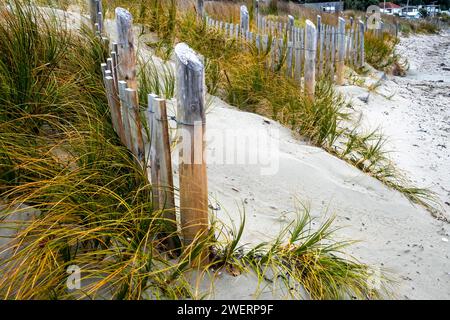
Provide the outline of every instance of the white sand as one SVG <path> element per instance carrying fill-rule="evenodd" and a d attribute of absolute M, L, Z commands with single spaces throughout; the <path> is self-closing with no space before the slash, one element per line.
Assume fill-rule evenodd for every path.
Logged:
<path fill-rule="evenodd" d="M 412 36 L 408 38 L 401 38 L 401 42 L 398 48 L 398 53 L 407 58 L 411 66 L 406 77 L 389 77 L 371 94 L 367 104 L 357 97 L 367 97 L 368 93 L 367 89 L 353 86 L 347 86 L 339 89 L 351 98 L 356 109 L 363 114 L 363 124 L 369 130 L 379 127 L 389 140 L 386 148 L 392 151 L 391 157 L 398 168 L 405 172 L 407 176 L 416 186 L 428 188 L 437 194 L 440 201 L 440 210 L 446 218 L 450 219 L 450 42 L 450 35 L 449 30 L 441 35 L 425 36 Z"/>

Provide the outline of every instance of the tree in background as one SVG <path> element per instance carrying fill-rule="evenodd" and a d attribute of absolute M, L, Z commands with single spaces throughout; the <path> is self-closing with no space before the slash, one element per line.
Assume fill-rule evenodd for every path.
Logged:
<path fill-rule="evenodd" d="M 367 7 L 368 7 L 371 5 L 379 5 L 380 1 L 378 0 L 344 0 L 344 5 L 346 10 L 353 10 L 366 11 Z"/>

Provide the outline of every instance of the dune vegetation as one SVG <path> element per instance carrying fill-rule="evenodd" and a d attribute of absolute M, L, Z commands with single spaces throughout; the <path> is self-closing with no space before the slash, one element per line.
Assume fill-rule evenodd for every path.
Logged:
<path fill-rule="evenodd" d="M 367 299 L 379 298 L 386 294 L 387 282 L 377 291 L 367 284 L 372 272 L 371 267 L 346 255 L 345 248 L 353 242 L 333 241 L 332 218 L 319 227 L 312 227 L 312 219 L 307 209 L 299 208 L 298 217 L 274 241 L 249 248 L 238 242 L 245 229 L 245 215 L 238 227 L 231 227 L 214 220 L 206 240 L 194 243 L 192 248 L 178 248 L 177 252 L 167 250 L 163 236 L 169 222 L 161 210 L 154 210 L 152 203 L 152 186 L 148 183 L 145 173 L 116 136 L 112 127 L 100 69 L 108 50 L 86 25 L 81 31 L 70 30 L 66 21 L 52 12 L 41 10 L 25 0 L 0 0 L 0 203 L 0 223 L 8 223 L 20 229 L 15 238 L 0 248 L 0 297 L 4 299 L 61 299 L 72 298 L 155 299 L 202 298 L 189 280 L 194 268 L 189 264 L 202 250 L 209 250 L 211 258 L 206 270 L 211 273 L 225 270 L 237 275 L 243 272 L 254 272 L 261 282 L 268 281 L 285 287 L 291 297 L 301 298 L 299 287 L 304 288 L 310 297 L 316 299 L 354 298 Z M 206 81 L 209 93 L 220 97 L 240 109 L 264 115 L 278 121 L 310 141 L 404 194 L 411 200 L 429 207 L 433 197 L 429 191 L 412 186 L 392 164 L 383 146 L 385 139 L 378 131 L 364 133 L 352 117 L 351 108 L 335 90 L 328 78 L 318 80 L 314 101 L 309 100 L 296 82 L 277 70 L 266 71 L 264 55 L 255 50 L 242 50 L 234 40 L 226 39 L 219 33 L 208 29 L 197 19 L 193 4 L 188 1 L 136 1 L 108 0 L 104 2 L 105 16 L 111 18 L 115 7 L 122 6 L 130 10 L 143 31 L 157 34 L 158 42 L 148 43 L 162 59 L 170 59 L 174 44 L 183 40 L 204 56 L 207 68 Z M 173 95 L 174 79 L 168 70 L 163 81 L 155 68 L 142 61 L 140 77 L 140 94 L 145 96 L 150 91 L 160 90 L 164 82 L 163 95 L 169 98 Z M 380 45 L 374 44 L 365 49 L 375 67 L 384 68 L 395 62 L 385 61 L 396 41 L 385 36 Z M 66 288 L 67 268 L 72 265 L 83 266 L 83 290 L 71 291 Z M 28 221 L 15 220 L 16 214 L 34 209 L 38 214 Z M 236 5 L 224 5 L 232 16 L 236 14 Z M 67 9 L 71 2 L 59 1 L 60 8 Z M 38 1 L 43 5 L 54 5 L 53 1 Z"/>

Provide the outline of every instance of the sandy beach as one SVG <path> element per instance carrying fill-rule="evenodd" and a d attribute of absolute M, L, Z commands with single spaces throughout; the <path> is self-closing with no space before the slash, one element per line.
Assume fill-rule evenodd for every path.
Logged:
<path fill-rule="evenodd" d="M 365 88 L 349 86 L 339 88 L 352 102 L 357 112 L 362 113 L 363 125 L 367 130 L 378 128 L 389 139 L 385 147 L 391 152 L 390 156 L 396 165 L 416 186 L 426 188 L 436 193 L 439 201 L 436 207 L 440 210 L 441 215 L 448 220 L 450 216 L 450 142 L 450 34 L 448 30 L 438 35 L 419 35 L 406 38 L 402 37 L 397 49 L 398 54 L 407 59 L 410 67 L 405 77 L 388 76 L 374 91 L 370 92 Z M 365 98 L 369 95 L 369 99 L 365 102 Z"/>

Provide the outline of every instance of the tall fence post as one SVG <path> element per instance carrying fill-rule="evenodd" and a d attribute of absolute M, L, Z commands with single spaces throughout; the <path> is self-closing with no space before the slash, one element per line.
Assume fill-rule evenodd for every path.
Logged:
<path fill-rule="evenodd" d="M 324 61 L 323 62 L 324 57 L 323 50 L 324 34 L 323 27 L 321 23 L 321 16 L 317 14 L 317 41 L 319 41 L 319 46 L 318 51 L 319 49 L 319 53 L 318 60 L 319 58 L 318 64 L 318 68 L 317 68 L 319 78 L 322 74 Z"/>
<path fill-rule="evenodd" d="M 202 0 L 197 0 L 197 14 L 200 19 L 203 19 L 205 15 L 204 5 L 204 1 Z"/>
<path fill-rule="evenodd" d="M 336 70 L 337 70 L 337 84 L 341 86 L 344 82 L 344 71 L 345 49 L 345 21 L 346 20 L 341 17 L 339 17 L 338 22 L 338 58 Z"/>
<path fill-rule="evenodd" d="M 90 18 L 92 29 L 92 30 L 97 31 L 95 28 L 95 26 L 97 22 L 97 13 L 98 15 L 97 6 L 97 0 L 89 0 L 89 2 Z"/>
<path fill-rule="evenodd" d="M 240 25 L 241 33 L 245 35 L 248 30 L 249 30 L 249 15 L 247 7 L 244 5 L 243 4 L 240 8 Z"/>
<path fill-rule="evenodd" d="M 292 39 L 293 38 L 293 34 L 295 18 L 291 15 L 288 15 L 288 19 L 287 30 L 288 41 Z"/>
<path fill-rule="evenodd" d="M 259 6 L 259 0 L 255 0 L 255 16 L 256 22 L 257 30 L 259 33 L 261 28 L 260 23 Z"/>
<path fill-rule="evenodd" d="M 365 62 L 364 42 L 364 36 L 365 26 L 363 21 L 359 20 L 359 35 L 360 53 L 360 67 L 363 67 Z"/>
<path fill-rule="evenodd" d="M 92 29 L 94 32 L 101 36 L 103 33 L 103 14 L 102 1 L 100 0 L 89 0 L 89 4 L 90 18 Z"/>
<path fill-rule="evenodd" d="M 183 239 L 186 246 L 191 245 L 195 239 L 202 241 L 207 235 L 209 227 L 206 164 L 204 157 L 205 147 L 204 141 L 205 131 L 205 74 L 203 62 L 189 46 L 184 43 L 180 43 L 175 46 L 177 91 L 177 116 L 181 147 L 179 155 L 180 159 L 179 166 L 180 210 Z M 196 266 L 202 266 L 208 263 L 208 251 L 200 253 L 199 257 L 192 263 Z"/>
<path fill-rule="evenodd" d="M 133 25 L 132 22 L 133 18 L 131 14 L 125 9 L 119 7 L 115 9 L 118 38 L 118 54 L 119 58 L 118 69 L 118 78 L 127 82 L 128 88 L 137 91 L 137 78 L 136 55 L 134 41 Z M 136 138 L 135 145 L 136 156 L 142 164 L 144 161 L 144 149 L 141 120 L 137 95 L 132 94 L 131 97 L 134 109 L 133 116 L 135 123 L 136 132 L 134 133 Z"/>
<path fill-rule="evenodd" d="M 315 91 L 315 68 L 317 41 L 317 37 L 316 28 L 314 24 L 310 20 L 306 20 L 305 37 L 305 60 L 304 73 L 305 87 L 305 91 L 310 99 L 313 100 Z"/>
<path fill-rule="evenodd" d="M 150 128 L 150 155 L 153 204 L 154 209 L 163 211 L 162 217 L 166 220 L 166 229 L 163 235 L 163 238 L 171 250 L 175 250 L 180 248 L 180 243 L 176 234 L 177 230 L 177 223 L 175 209 L 175 202 L 172 170 L 170 144 L 169 129 L 166 105 L 166 101 L 152 94 L 148 94 L 148 108 L 146 114 L 147 122 Z"/>

